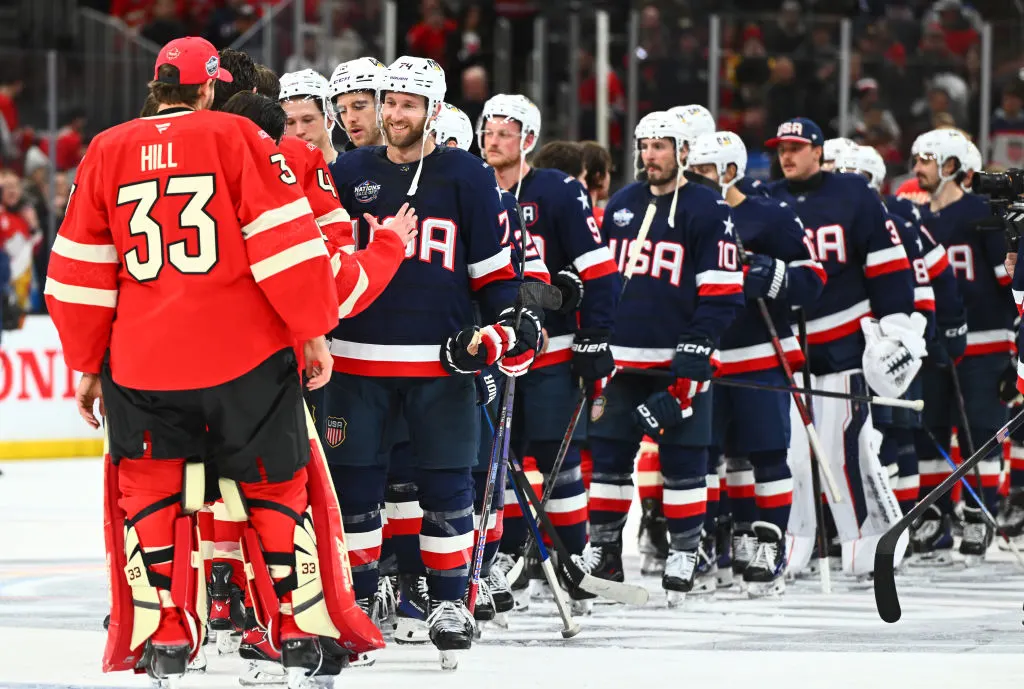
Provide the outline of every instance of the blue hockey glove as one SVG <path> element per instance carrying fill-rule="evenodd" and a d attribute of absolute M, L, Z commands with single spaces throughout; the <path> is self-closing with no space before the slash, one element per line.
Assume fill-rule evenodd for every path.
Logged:
<path fill-rule="evenodd" d="M 765 298 L 770 299 L 784 298 L 788 288 L 788 278 L 786 270 L 786 264 L 781 260 L 758 254 L 747 254 L 748 267 L 744 280 L 744 294 L 747 299 Z"/>

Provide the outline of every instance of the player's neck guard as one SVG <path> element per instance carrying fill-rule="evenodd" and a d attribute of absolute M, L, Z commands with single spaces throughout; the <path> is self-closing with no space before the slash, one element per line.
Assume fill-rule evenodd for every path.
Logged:
<path fill-rule="evenodd" d="M 823 184 L 825 177 L 823 171 L 820 171 L 803 180 L 786 180 L 787 187 L 791 193 L 798 194 L 817 190 Z"/>

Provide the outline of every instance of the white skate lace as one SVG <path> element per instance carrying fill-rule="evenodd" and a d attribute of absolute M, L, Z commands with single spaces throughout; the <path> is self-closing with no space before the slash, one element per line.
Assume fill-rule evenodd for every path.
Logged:
<path fill-rule="evenodd" d="M 587 574 L 591 574 L 599 565 L 602 559 L 603 552 L 601 546 L 595 546 L 588 543 L 584 549 L 582 555 L 573 555 L 572 558 L 577 565 Z"/>
<path fill-rule="evenodd" d="M 500 573 L 503 579 L 515 564 L 515 560 L 510 554 L 499 552 L 496 556 L 491 568 L 491 574 L 493 575 L 496 571 Z"/>
<path fill-rule="evenodd" d="M 758 542 L 754 556 L 748 566 L 748 571 L 754 569 L 760 568 L 769 572 L 774 572 L 777 554 L 777 545 L 774 543 L 762 542 Z"/>
<path fill-rule="evenodd" d="M 486 580 L 491 590 L 501 592 L 510 591 L 510 587 L 505 575 L 507 571 L 497 566 L 497 561 L 491 567 L 490 571 Z"/>
<path fill-rule="evenodd" d="M 982 523 L 967 522 L 964 527 L 964 531 L 963 540 L 966 542 L 984 544 L 987 538 L 987 532 L 986 525 Z"/>
<path fill-rule="evenodd" d="M 757 540 L 754 536 L 746 534 L 740 534 L 733 537 L 733 558 L 735 562 L 744 563 L 750 563 L 755 556 L 758 544 Z"/>
<path fill-rule="evenodd" d="M 665 576 L 677 578 L 683 580 L 690 580 L 693 576 L 698 556 L 694 553 L 683 551 L 670 551 L 666 564 L 664 574 Z"/>
<path fill-rule="evenodd" d="M 461 602 L 451 601 L 433 601 L 431 611 L 426 621 L 428 627 L 432 630 L 460 632 L 475 626 L 473 618 Z"/>

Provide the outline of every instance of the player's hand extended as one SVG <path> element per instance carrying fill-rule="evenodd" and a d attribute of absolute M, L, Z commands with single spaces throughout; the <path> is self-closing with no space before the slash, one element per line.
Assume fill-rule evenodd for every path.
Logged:
<path fill-rule="evenodd" d="M 82 375 L 77 388 L 75 397 L 79 413 L 88 424 L 96 430 L 101 426 L 94 413 L 94 403 L 99 399 L 99 412 L 101 416 L 105 416 L 105 410 L 102 397 L 102 392 L 99 375 L 86 373 Z"/>
<path fill-rule="evenodd" d="M 325 337 L 321 336 L 307 341 L 304 346 L 305 372 L 308 378 L 307 385 L 308 390 L 315 390 L 325 386 L 330 379 L 333 366 L 333 358 L 328 347 Z"/>
<path fill-rule="evenodd" d="M 410 207 L 408 203 L 404 203 L 395 216 L 384 224 L 379 222 L 368 213 L 364 213 L 364 217 L 370 228 L 371 235 L 376 232 L 385 229 L 389 230 L 397 234 L 406 246 L 417 236 L 418 220 L 415 209 Z"/>

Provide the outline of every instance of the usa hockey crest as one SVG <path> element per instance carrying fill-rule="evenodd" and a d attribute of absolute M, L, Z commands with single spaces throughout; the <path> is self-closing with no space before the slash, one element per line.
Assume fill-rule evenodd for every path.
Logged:
<path fill-rule="evenodd" d="M 590 418 L 592 422 L 596 422 L 602 417 L 605 410 L 606 400 L 605 396 L 601 395 L 593 400 L 590 413 Z"/>
<path fill-rule="evenodd" d="M 354 196 L 356 200 L 361 203 L 369 203 L 377 199 L 381 185 L 370 180 L 366 180 L 358 185 L 354 189 Z"/>
<path fill-rule="evenodd" d="M 326 420 L 326 425 L 325 440 L 330 447 L 335 448 L 344 442 L 346 435 L 347 422 L 344 418 L 328 416 Z"/>

